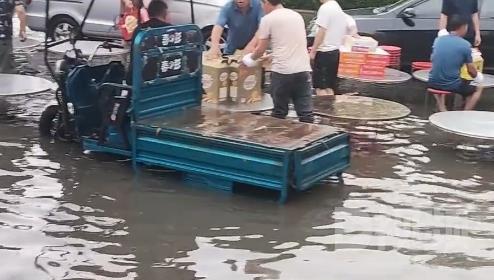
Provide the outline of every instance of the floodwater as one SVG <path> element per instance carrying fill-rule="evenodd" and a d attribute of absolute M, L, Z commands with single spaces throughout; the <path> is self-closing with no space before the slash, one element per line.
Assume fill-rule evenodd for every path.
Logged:
<path fill-rule="evenodd" d="M 353 151 L 351 168 L 345 172 L 345 185 L 325 183 L 308 192 L 292 196 L 286 205 L 279 205 L 270 194 L 230 194 L 183 185 L 173 173 L 160 170 L 144 170 L 135 176 L 128 161 L 108 156 L 84 154 L 76 143 L 63 143 L 40 139 L 37 130 L 37 121 L 44 107 L 54 100 L 50 93 L 7 99 L 11 103 L 8 116 L 1 119 L 0 130 L 0 280 L 47 279 L 211 279 L 215 280 L 246 279 L 324 280 L 329 279 L 491 279 L 494 268 L 494 144 L 456 137 L 433 128 L 426 122 L 430 111 L 424 107 L 424 84 L 412 81 L 398 86 L 372 86 L 346 82 L 340 87 L 343 92 L 359 91 L 363 95 L 397 101 L 412 108 L 412 115 L 404 119 L 392 121 L 352 123 L 321 118 L 320 123 L 346 128 L 351 132 Z M 480 109 L 494 109 L 494 91 L 490 90 L 482 99 Z M 31 65 L 45 71 L 36 54 Z"/>

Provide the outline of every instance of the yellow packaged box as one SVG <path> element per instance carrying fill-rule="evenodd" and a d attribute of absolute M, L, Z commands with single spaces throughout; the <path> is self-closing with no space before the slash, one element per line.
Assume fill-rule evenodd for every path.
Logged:
<path fill-rule="evenodd" d="M 472 48 L 472 55 L 473 63 L 478 71 L 482 73 L 483 72 L 484 64 L 484 60 L 480 51 L 479 50 L 474 48 L 473 50 Z M 474 78 L 469 75 L 466 65 L 464 65 L 461 69 L 461 78 L 467 80 L 474 80 Z"/>
<path fill-rule="evenodd" d="M 232 101 L 236 103 L 252 103 L 257 102 L 262 100 L 262 66 L 260 65 L 257 67 L 250 68 L 242 66 L 238 63 L 232 63 L 230 70 L 230 83 L 229 96 Z"/>
<path fill-rule="evenodd" d="M 229 77 L 231 68 L 222 58 L 214 59 L 209 59 L 203 56 L 203 65 L 202 84 L 203 88 L 206 93 L 205 102 L 217 103 L 227 100 L 230 83 Z"/>

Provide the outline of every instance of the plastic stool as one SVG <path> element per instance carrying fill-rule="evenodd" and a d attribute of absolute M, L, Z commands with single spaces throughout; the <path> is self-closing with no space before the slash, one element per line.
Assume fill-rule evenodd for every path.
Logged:
<path fill-rule="evenodd" d="M 450 95 L 454 93 L 450 91 L 448 91 L 438 90 L 430 88 L 427 89 L 428 93 L 435 95 Z"/>
<path fill-rule="evenodd" d="M 449 91 L 439 90 L 431 88 L 428 88 L 427 91 L 429 93 L 425 98 L 426 110 L 428 107 L 428 101 L 429 95 L 433 95 L 440 96 L 445 98 L 449 96 L 453 96 L 453 99 L 446 99 L 445 102 L 445 107 L 449 109 L 454 107 L 455 101 L 455 95 L 453 92 Z"/>

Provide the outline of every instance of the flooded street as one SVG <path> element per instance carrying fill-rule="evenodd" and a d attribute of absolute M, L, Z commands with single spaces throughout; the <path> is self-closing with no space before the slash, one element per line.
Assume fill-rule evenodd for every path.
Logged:
<path fill-rule="evenodd" d="M 427 119 L 432 109 L 424 105 L 425 85 L 414 80 L 402 85 L 382 86 L 343 82 L 341 92 L 359 92 L 364 95 L 400 102 L 412 109 L 412 116 L 394 121 L 355 123 L 321 118 L 319 122 L 347 129 L 352 135 L 352 166 L 345 174 L 345 186 L 324 183 L 309 192 L 293 195 L 286 205 L 279 205 L 271 194 L 230 194 L 184 185 L 172 172 L 142 169 L 136 176 L 127 160 L 104 155 L 84 154 L 77 143 L 61 143 L 38 138 L 37 124 L 41 111 L 55 99 L 51 93 L 9 98 L 9 116 L 2 116 L 0 130 L 0 280 L 47 279 L 208 279 L 219 280 L 242 279 L 273 279 L 294 280 L 359 279 L 371 280 L 392 279 L 491 279 L 494 269 L 494 143 L 475 141 L 442 132 L 429 125 Z M 494 90 L 487 90 L 478 109 L 494 110 Z M 41 60 L 41 53 L 37 53 L 29 64 L 46 75 Z"/>

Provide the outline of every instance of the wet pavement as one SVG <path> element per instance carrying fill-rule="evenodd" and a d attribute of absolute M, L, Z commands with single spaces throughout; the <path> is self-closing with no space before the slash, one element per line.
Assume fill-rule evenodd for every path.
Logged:
<path fill-rule="evenodd" d="M 344 187 L 324 182 L 313 190 L 293 196 L 286 205 L 276 204 L 276 197 L 268 193 L 242 193 L 232 195 L 212 190 L 186 186 L 171 172 L 160 170 L 143 170 L 135 176 L 128 160 L 102 155 L 85 155 L 77 144 L 55 142 L 38 138 L 37 121 L 44 107 L 54 100 L 50 93 L 10 98 L 9 116 L 0 120 L 0 280 L 40 279 L 286 279 L 290 280 L 347 279 L 491 279 L 494 268 L 494 143 L 453 136 L 431 127 L 427 120 L 432 108 L 427 109 L 424 98 L 425 86 L 419 82 L 411 81 L 403 85 L 383 86 L 345 82 L 340 87 L 343 92 L 359 92 L 363 95 L 381 98 L 401 103 L 412 109 L 412 115 L 400 120 L 373 122 L 350 122 L 341 120 L 319 119 L 320 123 L 333 125 L 351 131 L 353 151 L 351 168 L 346 171 Z M 494 91 L 486 91 L 479 109 L 494 109 Z M 37 54 L 30 63 L 46 74 Z"/>

